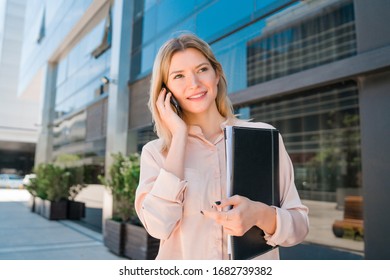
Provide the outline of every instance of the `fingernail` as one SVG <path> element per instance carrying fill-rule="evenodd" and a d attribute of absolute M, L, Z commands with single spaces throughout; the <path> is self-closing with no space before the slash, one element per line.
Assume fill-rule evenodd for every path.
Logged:
<path fill-rule="evenodd" d="M 203 211 L 200 211 L 201 214 L 204 215 Z"/>
<path fill-rule="evenodd" d="M 216 201 L 215 203 L 216 205 L 220 205 L 221 203 L 221 201 Z"/>

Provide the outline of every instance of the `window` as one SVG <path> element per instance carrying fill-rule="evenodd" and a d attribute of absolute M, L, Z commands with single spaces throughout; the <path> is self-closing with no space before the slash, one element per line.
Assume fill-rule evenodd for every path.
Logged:
<path fill-rule="evenodd" d="M 149 142 L 155 139 L 157 139 L 157 136 L 153 129 L 153 126 L 148 126 L 136 131 L 137 132 L 137 150 L 140 154 L 141 153 L 143 146 Z"/>
<path fill-rule="evenodd" d="M 108 14 L 106 18 L 102 40 L 99 46 L 93 50 L 91 54 L 94 58 L 98 58 L 100 56 L 107 50 L 111 47 L 112 37 L 112 25 L 111 6 L 108 11 Z"/>
<path fill-rule="evenodd" d="M 250 106 L 250 118 L 272 124 L 281 132 L 288 152 L 294 165 L 295 182 L 301 198 L 309 208 L 310 232 L 306 241 L 326 245 L 340 247 L 362 253 L 364 244 L 362 240 L 352 240 L 348 238 L 337 238 L 332 231 L 332 226 L 335 221 L 343 219 L 345 197 L 350 196 L 362 196 L 362 182 L 359 109 L 358 89 L 355 81 L 349 81 L 325 87 L 256 103 Z M 319 230 L 325 233 L 320 235 L 328 237 L 321 240 L 315 237 Z"/>
<path fill-rule="evenodd" d="M 41 22 L 40 27 L 38 33 L 37 39 L 37 43 L 40 44 L 44 38 L 45 36 L 45 31 L 46 13 L 45 8 L 43 8 Z"/>
<path fill-rule="evenodd" d="M 344 3 L 343 5 L 331 7 L 322 10 L 320 14 L 284 28 L 266 32 L 260 37 L 252 40 L 247 43 L 247 60 L 248 86 L 253 85 L 311 68 L 355 55 L 356 55 L 356 37 L 354 17 L 353 3 Z"/>

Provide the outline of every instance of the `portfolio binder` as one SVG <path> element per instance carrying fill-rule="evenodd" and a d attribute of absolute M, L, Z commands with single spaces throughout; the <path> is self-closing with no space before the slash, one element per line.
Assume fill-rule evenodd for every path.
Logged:
<path fill-rule="evenodd" d="M 275 129 L 271 129 L 231 126 L 226 126 L 225 131 L 227 170 L 227 196 L 239 195 L 244 196 L 254 201 L 259 201 L 269 205 L 279 206 L 279 132 Z M 228 249 L 231 259 L 250 259 L 265 253 L 275 248 L 265 243 L 264 232 L 259 228 L 254 226 L 241 237 L 229 236 L 228 241 Z"/>

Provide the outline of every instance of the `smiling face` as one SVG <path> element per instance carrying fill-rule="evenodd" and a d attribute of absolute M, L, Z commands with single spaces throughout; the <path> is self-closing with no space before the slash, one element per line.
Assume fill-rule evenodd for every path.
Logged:
<path fill-rule="evenodd" d="M 193 48 L 188 48 L 184 50 L 176 52 L 172 57 L 168 73 L 168 80 L 167 85 L 178 101 L 185 115 L 186 119 L 190 119 L 200 114 L 213 114 L 218 112 L 215 100 L 217 96 L 219 78 L 216 72 L 206 57 L 199 51 Z"/>

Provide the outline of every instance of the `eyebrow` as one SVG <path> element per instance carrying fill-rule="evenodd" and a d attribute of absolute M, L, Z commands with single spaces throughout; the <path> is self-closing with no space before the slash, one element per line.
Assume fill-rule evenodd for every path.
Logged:
<path fill-rule="evenodd" d="M 208 65 L 206 66 L 210 66 L 212 65 L 208 62 L 204 62 L 200 64 L 195 67 L 195 69 L 197 69 L 203 66 Z M 176 70 L 174 71 L 173 71 L 170 73 L 169 74 L 170 77 L 171 75 L 181 73 L 185 71 L 183 70 Z"/>

